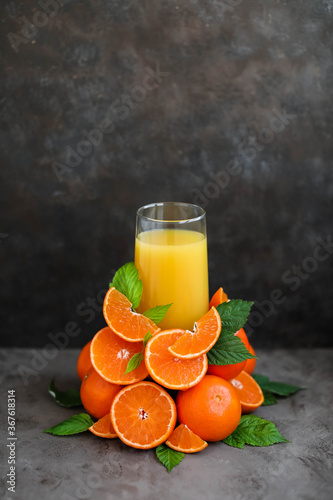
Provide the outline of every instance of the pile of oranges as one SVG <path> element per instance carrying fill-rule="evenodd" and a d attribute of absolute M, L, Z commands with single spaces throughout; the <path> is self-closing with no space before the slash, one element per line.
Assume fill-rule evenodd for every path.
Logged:
<path fill-rule="evenodd" d="M 177 329 L 161 331 L 151 319 L 134 311 L 131 302 L 115 288 L 111 286 L 106 295 L 103 307 L 103 314 L 108 326 L 100 330 L 82 350 L 77 361 L 77 371 L 82 382 L 80 392 L 82 403 L 88 413 L 98 420 L 88 429 L 95 435 L 106 438 L 119 438 L 128 445 L 140 449 L 154 448 L 163 443 L 175 450 L 187 453 L 198 452 L 207 446 L 207 441 L 218 441 L 226 438 L 237 428 L 242 413 L 249 413 L 260 406 L 264 399 L 261 389 L 251 375 L 257 360 L 251 359 L 232 365 L 208 365 L 207 353 L 219 338 L 221 331 L 221 319 L 215 307 L 228 299 L 221 287 L 211 299 L 209 311 L 196 324 L 193 332 Z M 251 353 L 255 354 L 244 330 L 240 329 L 236 334 Z M 136 358 L 138 362 L 128 371 L 128 362 Z M 150 337 L 146 343 L 148 331 Z"/>

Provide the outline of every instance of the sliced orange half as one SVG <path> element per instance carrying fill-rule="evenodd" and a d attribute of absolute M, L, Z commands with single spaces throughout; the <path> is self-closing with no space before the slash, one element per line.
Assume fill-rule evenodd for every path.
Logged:
<path fill-rule="evenodd" d="M 214 307 L 212 306 L 216 307 L 223 302 L 228 301 L 228 297 L 226 293 L 224 291 L 222 287 L 220 287 L 215 293 L 211 299 L 211 300 L 209 304 L 209 308 Z"/>
<path fill-rule="evenodd" d="M 179 451 L 185 453 L 193 453 L 198 452 L 202 450 L 208 446 L 208 443 L 200 438 L 200 437 L 193 432 L 184 424 L 180 424 L 172 433 L 168 439 L 165 444 L 174 450 Z"/>
<path fill-rule="evenodd" d="M 206 353 L 194 359 L 181 359 L 175 356 L 170 352 L 169 348 L 184 334 L 184 330 L 176 329 L 171 330 L 165 330 L 158 333 L 151 338 L 148 342 L 145 351 L 145 359 L 146 367 L 150 375 L 156 382 L 169 389 L 184 390 L 196 385 L 204 376 L 208 367 L 208 363 Z"/>
<path fill-rule="evenodd" d="M 90 427 L 89 428 L 90 431 L 97 436 L 110 439 L 118 437 L 113 427 L 110 416 L 110 412 L 96 422 Z"/>
<path fill-rule="evenodd" d="M 135 383 L 142 380 L 149 375 L 143 360 L 139 367 L 125 375 L 124 375 L 129 361 L 134 355 L 141 352 L 143 348 L 143 343 L 138 343 L 128 342 L 117 335 L 109 327 L 105 327 L 98 332 L 94 337 L 91 343 L 90 350 L 90 356 L 93 367 L 103 379 L 114 384 L 125 385 Z"/>
<path fill-rule="evenodd" d="M 173 356 L 182 359 L 194 359 L 208 352 L 214 345 L 218 339 L 221 332 L 221 321 L 220 316 L 215 307 L 212 307 L 200 320 L 195 323 L 193 333 L 187 330 L 183 330 L 183 334 L 173 345 L 169 347 L 169 350 Z"/>
<path fill-rule="evenodd" d="M 127 445 L 135 448 L 144 449 L 153 448 L 166 441 L 172 432 L 175 426 L 177 418 L 176 404 L 171 397 L 163 388 L 152 382 L 141 382 L 123 388 L 117 395 L 112 404 L 111 409 L 111 420 L 118 437 Z"/>
<path fill-rule="evenodd" d="M 261 406 L 264 401 L 264 396 L 262 391 L 260 387 L 253 377 L 243 370 L 238 376 L 228 381 L 230 382 L 235 388 L 240 401 L 243 415 L 249 413 L 253 411 L 257 408 Z"/>
<path fill-rule="evenodd" d="M 120 292 L 113 287 L 111 287 L 108 291 L 105 297 L 103 307 L 103 314 L 106 322 L 111 329 L 120 337 L 129 342 L 141 342 L 149 330 L 152 335 L 153 335 L 160 330 L 154 322 L 143 315 L 133 311 L 131 302 Z"/>

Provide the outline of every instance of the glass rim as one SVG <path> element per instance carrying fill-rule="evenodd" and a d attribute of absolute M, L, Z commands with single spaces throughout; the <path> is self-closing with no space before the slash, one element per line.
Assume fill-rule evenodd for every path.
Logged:
<path fill-rule="evenodd" d="M 163 223 L 182 223 L 200 221 L 206 216 L 206 212 L 201 206 L 190 203 L 180 202 L 157 202 L 155 203 L 148 204 L 139 208 L 136 213 L 138 217 L 148 220 L 152 222 Z M 173 205 L 185 207 L 190 207 L 200 210 L 201 214 L 197 216 L 184 219 L 176 219 L 172 220 L 164 219 L 157 219 L 143 215 L 141 212 L 146 209 L 152 208 L 158 206 L 165 206 L 167 205 Z"/>

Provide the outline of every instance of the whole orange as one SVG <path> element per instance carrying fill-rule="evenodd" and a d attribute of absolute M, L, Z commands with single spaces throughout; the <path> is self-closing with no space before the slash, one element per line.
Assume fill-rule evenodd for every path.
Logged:
<path fill-rule="evenodd" d="M 249 349 L 250 344 L 248 338 L 244 329 L 242 328 L 236 332 L 235 335 L 239 337 L 242 341 L 247 349 Z"/>
<path fill-rule="evenodd" d="M 179 391 L 176 399 L 179 422 L 185 425 L 202 439 L 206 441 L 218 441 L 227 437 L 235 430 L 239 423 L 241 415 L 241 405 L 235 389 L 230 383 L 219 377 L 212 375 L 206 375 L 197 385 L 185 391 Z"/>
<path fill-rule="evenodd" d="M 214 375 L 215 375 L 222 378 L 226 380 L 229 380 L 234 378 L 245 368 L 246 362 L 247 361 L 244 361 L 239 363 L 227 365 L 208 365 L 208 367 L 207 374 Z"/>
<path fill-rule="evenodd" d="M 91 341 L 84 346 L 79 355 L 77 363 L 77 372 L 80 379 L 82 381 L 84 377 L 85 376 L 92 365 L 90 357 L 90 347 Z"/>
<path fill-rule="evenodd" d="M 80 395 L 82 403 L 87 412 L 92 416 L 99 419 L 109 413 L 114 398 L 121 388 L 121 386 L 110 383 L 106 381 L 91 367 L 82 382 L 80 391 Z"/>
<path fill-rule="evenodd" d="M 247 372 L 247 373 L 251 375 L 255 368 L 256 364 L 256 359 L 248 359 L 243 370 Z M 255 355 L 255 351 L 251 345 L 249 345 L 248 349 L 251 354 Z"/>
<path fill-rule="evenodd" d="M 242 362 L 228 365 L 209 365 L 208 367 L 207 374 L 215 375 L 220 377 L 226 380 L 230 380 L 237 376 L 241 371 L 245 369 L 247 361 Z M 249 350 L 250 345 L 246 334 L 243 328 L 242 328 L 234 334 L 239 337 L 247 348 Z"/>

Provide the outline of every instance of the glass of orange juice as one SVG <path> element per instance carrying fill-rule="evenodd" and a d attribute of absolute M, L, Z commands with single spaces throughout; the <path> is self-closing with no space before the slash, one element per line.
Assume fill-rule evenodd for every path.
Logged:
<path fill-rule="evenodd" d="M 192 330 L 195 322 L 199 319 L 208 311 L 209 301 L 207 247 L 206 222 L 206 212 L 197 205 L 174 202 L 153 203 L 137 210 L 135 252 L 135 263 L 143 284 L 143 292 L 139 312 L 143 312 L 157 305 L 173 304 L 170 308 L 165 318 L 158 326 L 163 329 L 178 328 Z"/>

